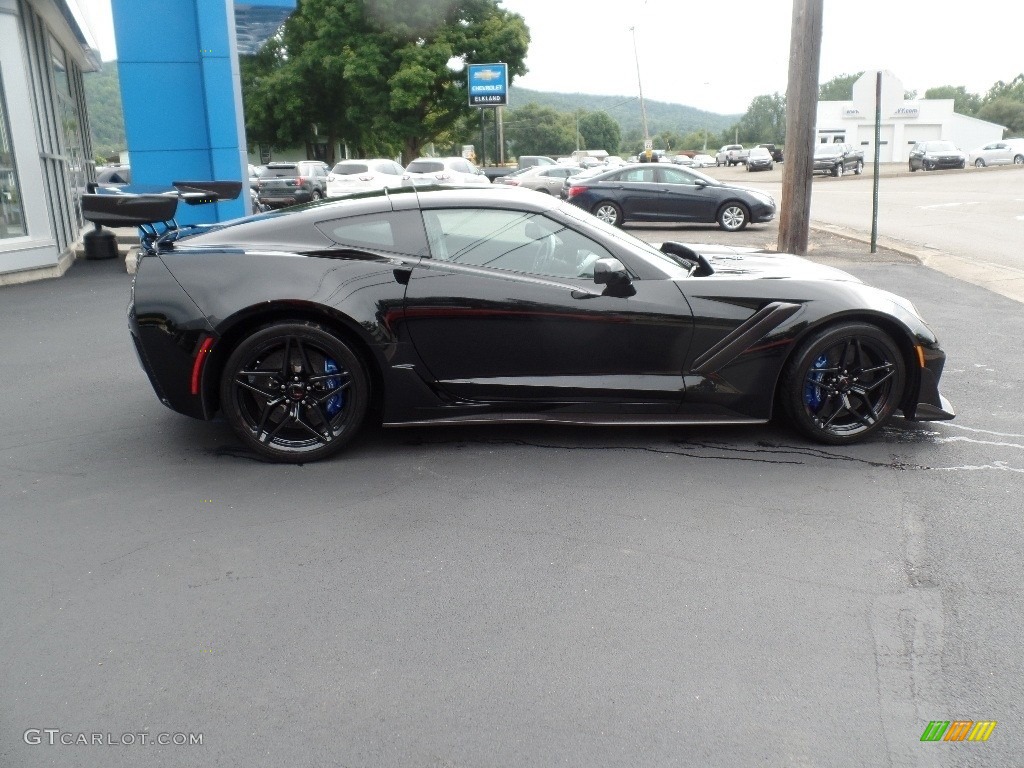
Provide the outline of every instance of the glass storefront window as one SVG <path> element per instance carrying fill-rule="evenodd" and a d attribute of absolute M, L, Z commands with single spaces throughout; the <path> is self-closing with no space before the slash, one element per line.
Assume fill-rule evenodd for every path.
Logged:
<path fill-rule="evenodd" d="M 14 155 L 13 143 L 11 139 L 5 93 L 3 87 L 3 78 L 0 72 L 0 239 L 27 235 L 24 214 L 24 210 Z"/>
<path fill-rule="evenodd" d="M 58 114 L 61 124 L 64 154 L 70 186 L 74 200 L 73 208 L 76 218 L 76 223 L 79 228 L 84 224 L 81 214 L 81 195 L 85 188 L 86 180 L 80 125 L 75 101 L 72 93 L 65 52 L 56 39 L 51 36 L 50 41 L 51 56 L 58 103 Z"/>

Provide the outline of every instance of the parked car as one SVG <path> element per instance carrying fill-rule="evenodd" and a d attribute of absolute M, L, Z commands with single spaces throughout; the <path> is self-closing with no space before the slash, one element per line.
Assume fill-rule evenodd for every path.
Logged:
<path fill-rule="evenodd" d="M 969 162 L 976 167 L 983 167 L 995 165 L 1011 164 L 1024 165 L 1024 138 L 1011 138 L 988 144 L 969 153 Z"/>
<path fill-rule="evenodd" d="M 715 158 L 706 154 L 696 154 L 693 158 L 693 167 L 700 168 L 712 166 L 717 164 Z"/>
<path fill-rule="evenodd" d="M 864 284 L 850 274 L 788 254 L 725 247 L 643 242 L 562 201 L 494 186 L 475 190 L 407 188 L 321 203 L 176 233 L 173 238 L 145 234 L 127 322 L 140 362 L 161 402 L 177 412 L 208 421 L 221 413 L 246 451 L 272 461 L 302 463 L 330 457 L 348 444 L 371 415 L 386 426 L 491 423 L 660 425 L 766 423 L 778 412 L 807 439 L 842 446 L 877 434 L 899 410 L 907 420 L 928 421 L 955 417 L 938 386 L 946 354 L 910 301 Z M 118 215 L 133 225 L 174 219 L 175 197 L 140 195 L 138 208 L 116 199 Z M 181 433 L 153 425 L 152 439 L 185 443 Z M 103 218 L 95 209 L 103 195 L 85 196 L 86 217 Z M 648 169 L 688 173 L 665 163 Z"/>
<path fill-rule="evenodd" d="M 495 180 L 495 184 L 520 187 L 559 196 L 564 183 L 569 177 L 580 173 L 583 169 L 577 166 L 557 166 L 536 166 L 525 169 L 518 173 Z"/>
<path fill-rule="evenodd" d="M 258 179 L 258 199 L 261 204 L 269 208 L 280 208 L 324 198 L 326 193 L 327 165 L 320 161 L 300 161 L 296 162 L 274 162 L 267 164 Z"/>
<path fill-rule="evenodd" d="M 835 177 L 842 177 L 846 171 L 852 171 L 858 175 L 862 173 L 864 168 L 864 156 L 862 151 L 854 148 L 849 143 L 826 143 L 816 145 L 814 150 L 812 173 L 822 173 L 831 175 Z"/>
<path fill-rule="evenodd" d="M 568 192 L 572 184 L 579 180 L 588 179 L 609 172 L 609 168 L 603 166 L 591 168 L 580 169 L 578 173 L 569 177 L 564 182 L 560 194 L 561 199 L 568 199 Z"/>
<path fill-rule="evenodd" d="M 385 158 L 374 158 L 359 160 L 345 160 L 338 163 L 332 168 L 327 177 L 326 193 L 328 197 L 335 197 L 377 189 L 401 187 L 405 169 L 393 160 Z"/>
<path fill-rule="evenodd" d="M 425 157 L 414 160 L 406 167 L 403 177 L 403 186 L 490 184 L 490 180 L 481 169 L 463 157 L 454 156 L 433 158 Z"/>
<path fill-rule="evenodd" d="M 956 147 L 952 142 L 943 140 L 919 142 L 913 146 L 909 155 L 908 167 L 911 172 L 921 169 L 927 171 L 940 169 L 965 168 L 967 161 L 967 155 Z"/>
<path fill-rule="evenodd" d="M 756 146 L 768 149 L 774 162 L 781 163 L 784 159 L 783 148 L 771 143 L 763 143 Z"/>
<path fill-rule="evenodd" d="M 746 167 L 748 171 L 771 170 L 774 168 L 774 160 L 769 150 L 763 146 L 758 146 L 751 149 L 747 158 Z"/>
<path fill-rule="evenodd" d="M 749 151 L 744 149 L 742 145 L 738 144 L 724 145 L 716 155 L 716 165 L 721 165 L 730 166 L 745 163 Z"/>
<path fill-rule="evenodd" d="M 724 184 L 695 170 L 676 167 L 666 163 L 629 166 L 584 179 L 570 180 L 567 195 L 569 202 L 592 213 L 604 222 L 617 226 L 629 221 L 670 221 L 700 223 L 716 223 L 727 231 L 741 230 L 751 222 L 764 223 L 772 220 L 776 212 L 775 200 L 763 192 Z"/>
<path fill-rule="evenodd" d="M 96 183 L 101 186 L 123 186 L 131 184 L 131 170 L 129 165 L 125 164 L 110 164 L 112 165 L 101 166 L 96 168 Z"/>
<path fill-rule="evenodd" d="M 693 167 L 694 163 L 693 159 L 687 155 L 678 154 L 671 157 L 670 160 L 673 164 L 679 165 L 685 167 Z"/>

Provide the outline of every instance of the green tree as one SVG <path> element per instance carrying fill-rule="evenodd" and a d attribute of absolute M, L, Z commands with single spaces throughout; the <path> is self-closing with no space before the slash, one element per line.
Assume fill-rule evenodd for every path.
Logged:
<path fill-rule="evenodd" d="M 299 0 L 298 7 L 286 22 L 280 34 L 246 66 L 243 82 L 247 124 L 254 139 L 269 136 L 282 145 L 325 139 L 332 153 L 337 140 L 345 140 L 361 154 L 391 154 L 400 148 L 407 159 L 418 157 L 427 141 L 448 141 L 474 111 L 468 104 L 464 72 L 449 67 L 451 61 L 475 62 L 506 61 L 510 79 L 522 74 L 530 35 L 521 17 L 501 9 L 497 0 L 457 0 L 411 3 L 400 0 Z"/>
<path fill-rule="evenodd" d="M 785 139 L 786 121 L 786 102 L 785 97 L 776 92 L 770 95 L 761 95 L 754 98 L 739 123 L 739 134 L 742 142 L 754 144 L 764 142 L 783 144 Z"/>
<path fill-rule="evenodd" d="M 1024 73 L 1021 73 L 1008 83 L 1002 81 L 998 81 L 990 88 L 983 101 L 986 103 L 1006 98 L 1013 101 L 1024 102 Z"/>
<path fill-rule="evenodd" d="M 981 104 L 981 99 L 979 95 L 967 92 L 965 86 L 954 86 L 948 85 L 927 89 L 924 94 L 924 99 L 952 99 L 954 103 L 954 111 L 960 114 L 971 116 L 976 114 Z"/>
<path fill-rule="evenodd" d="M 120 152 L 127 148 L 124 129 L 117 61 L 103 62 L 101 72 L 86 73 L 83 78 L 94 154 L 104 161 L 117 158 Z"/>
<path fill-rule="evenodd" d="M 570 113 L 561 112 L 551 107 L 529 104 L 507 112 L 504 123 L 504 130 L 507 143 L 513 155 L 546 155 L 554 157 L 567 155 L 576 149 L 575 116 Z"/>
<path fill-rule="evenodd" d="M 618 154 L 621 140 L 621 131 L 618 123 L 614 120 L 604 111 L 588 112 L 580 114 L 578 123 L 582 142 L 582 148 L 591 149 L 603 149 L 612 154 Z"/>
<path fill-rule="evenodd" d="M 1018 101 L 1008 97 L 1004 97 L 988 101 L 980 107 L 976 117 L 1004 126 L 1010 136 L 1016 136 L 1024 134 L 1024 101 Z"/>
<path fill-rule="evenodd" d="M 854 83 L 865 73 L 859 72 L 852 74 L 844 74 L 834 77 L 828 81 L 819 85 L 819 101 L 848 101 L 852 100 L 852 90 Z"/>

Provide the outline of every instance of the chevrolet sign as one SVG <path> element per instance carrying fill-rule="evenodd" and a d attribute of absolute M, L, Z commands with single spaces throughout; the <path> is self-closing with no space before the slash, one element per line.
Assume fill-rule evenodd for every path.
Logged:
<path fill-rule="evenodd" d="M 502 63 L 495 64 L 477 64 L 468 66 L 468 89 L 470 106 L 500 106 L 507 105 L 507 65 Z"/>

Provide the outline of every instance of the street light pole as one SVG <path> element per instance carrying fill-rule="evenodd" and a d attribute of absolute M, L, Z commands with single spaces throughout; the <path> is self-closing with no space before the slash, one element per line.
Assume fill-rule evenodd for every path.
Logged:
<path fill-rule="evenodd" d="M 632 34 L 635 60 L 637 73 L 639 94 L 645 143 L 650 139 L 644 99 L 642 89 L 642 84 L 635 32 L 635 26 L 629 28 Z"/>
<path fill-rule="evenodd" d="M 707 151 L 707 142 L 708 130 L 707 119 L 705 119 L 705 123 L 703 141 L 703 152 L 706 153 Z M 710 90 L 710 82 L 704 82 L 705 89 L 706 93 Z"/>

